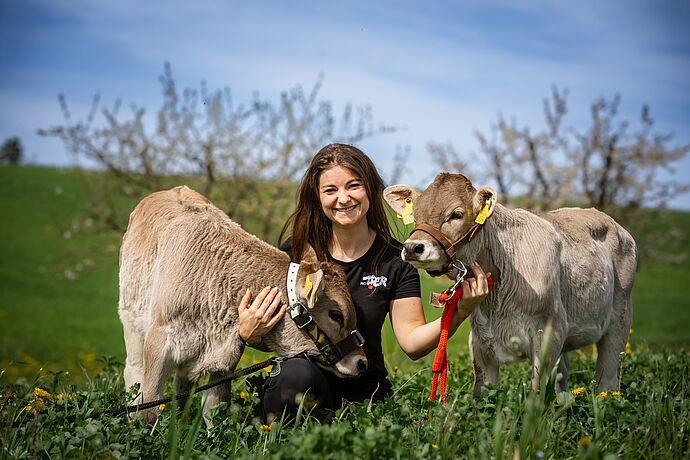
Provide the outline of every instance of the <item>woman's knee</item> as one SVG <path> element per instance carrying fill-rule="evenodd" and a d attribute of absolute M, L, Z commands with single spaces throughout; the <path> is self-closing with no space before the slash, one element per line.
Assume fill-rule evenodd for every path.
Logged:
<path fill-rule="evenodd" d="M 281 416 L 284 411 L 287 417 L 295 415 L 301 403 L 307 411 L 317 407 L 332 407 L 330 388 L 320 368 L 307 359 L 295 358 L 279 364 L 280 368 L 272 371 L 272 375 L 268 377 L 264 385 L 264 391 L 262 404 L 264 415 L 267 420 Z"/>

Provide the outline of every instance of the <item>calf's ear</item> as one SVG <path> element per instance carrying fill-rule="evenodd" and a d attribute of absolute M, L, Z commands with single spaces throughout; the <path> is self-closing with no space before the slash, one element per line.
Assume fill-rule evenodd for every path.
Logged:
<path fill-rule="evenodd" d="M 303 278 L 298 278 L 296 287 L 298 296 L 305 299 L 309 309 L 313 308 L 317 301 L 319 296 L 323 295 L 324 285 L 324 275 L 322 270 L 318 269 L 317 271 L 308 274 Z"/>
<path fill-rule="evenodd" d="M 488 203 L 488 212 L 485 218 L 488 219 L 493 213 L 497 200 L 497 194 L 495 190 L 491 187 L 487 186 L 483 186 L 476 192 L 473 198 L 473 203 L 474 213 L 477 217 Z"/>
<path fill-rule="evenodd" d="M 300 260 L 305 262 L 314 263 L 318 263 L 317 257 L 315 251 L 312 246 L 308 243 L 307 242 L 304 248 L 302 256 Z"/>
<path fill-rule="evenodd" d="M 398 185 L 393 185 L 385 188 L 383 192 L 384 199 L 393 210 L 402 215 L 405 209 L 406 205 L 408 206 L 421 194 L 409 186 L 400 184 Z"/>

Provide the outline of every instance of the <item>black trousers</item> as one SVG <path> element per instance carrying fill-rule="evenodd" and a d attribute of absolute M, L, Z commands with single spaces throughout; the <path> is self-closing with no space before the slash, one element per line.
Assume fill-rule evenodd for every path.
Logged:
<path fill-rule="evenodd" d="M 314 409 L 314 415 L 322 420 L 328 417 L 328 413 L 341 407 L 344 399 L 353 402 L 358 402 L 370 398 L 376 401 L 384 399 L 390 395 L 390 391 L 380 391 L 372 392 L 367 390 L 357 391 L 357 380 L 343 380 L 323 370 L 306 357 L 296 357 L 280 363 L 280 372 L 275 375 L 270 375 L 265 381 L 263 389 L 262 410 L 265 421 L 269 422 L 276 418 L 280 418 L 285 413 L 287 420 L 295 417 L 302 398 L 306 398 L 304 404 L 304 409 L 308 411 Z"/>

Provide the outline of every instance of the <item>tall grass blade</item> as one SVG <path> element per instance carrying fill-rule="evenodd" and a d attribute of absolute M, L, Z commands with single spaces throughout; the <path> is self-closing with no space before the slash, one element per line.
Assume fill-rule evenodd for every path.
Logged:
<path fill-rule="evenodd" d="M 196 441 L 198 432 L 203 418 L 203 409 L 198 411 L 198 412 L 193 421 L 192 427 L 189 432 L 187 436 L 185 450 L 183 454 L 183 459 L 189 459 L 194 445 Z"/>
<path fill-rule="evenodd" d="M 168 458 L 171 460 L 179 460 L 178 447 L 179 437 L 177 421 L 177 407 L 178 402 L 176 393 L 174 393 L 171 403 L 171 411 L 170 421 L 168 427 Z"/>

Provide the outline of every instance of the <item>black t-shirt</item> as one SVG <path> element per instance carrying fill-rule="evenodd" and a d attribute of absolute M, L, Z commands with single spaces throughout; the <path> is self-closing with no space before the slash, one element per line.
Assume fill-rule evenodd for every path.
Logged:
<path fill-rule="evenodd" d="M 381 331 L 392 300 L 414 297 L 421 297 L 420 280 L 416 269 L 401 259 L 402 244 L 392 238 L 387 242 L 381 235 L 377 235 L 370 249 L 359 259 L 349 262 L 340 261 L 328 256 L 329 261 L 339 264 L 344 270 L 357 315 L 357 327 L 365 340 L 363 347 L 368 361 L 368 367 L 362 376 L 352 379 L 341 379 L 329 373 L 326 376 L 334 393 L 351 401 L 360 401 L 371 397 L 376 389 L 376 400 L 389 395 L 392 391 L 392 387 L 387 377 L 381 345 Z M 291 253 L 291 241 L 289 238 L 280 248 L 286 252 Z"/>

